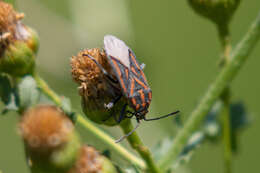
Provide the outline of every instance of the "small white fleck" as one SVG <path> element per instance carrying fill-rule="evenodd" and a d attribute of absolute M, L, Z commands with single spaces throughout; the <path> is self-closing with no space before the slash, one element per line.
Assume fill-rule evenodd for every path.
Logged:
<path fill-rule="evenodd" d="M 113 106 L 114 105 L 113 102 L 111 102 L 107 104 L 104 104 L 105 108 L 107 109 L 111 109 Z"/>

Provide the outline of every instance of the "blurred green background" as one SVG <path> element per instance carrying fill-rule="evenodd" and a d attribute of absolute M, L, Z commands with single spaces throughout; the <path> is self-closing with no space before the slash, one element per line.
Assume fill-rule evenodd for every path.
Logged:
<path fill-rule="evenodd" d="M 209 85 L 214 79 L 218 70 L 217 64 L 220 54 L 221 47 L 217 35 L 215 26 L 207 20 L 196 15 L 185 0 L 179 1 L 165 0 L 161 1 L 151 0 L 147 1 L 129 0 L 68 0 L 17 0 L 17 8 L 26 15 L 24 22 L 37 30 L 40 37 L 40 48 L 37 60 L 37 68 L 40 73 L 59 94 L 69 97 L 73 100 L 73 106 L 80 111 L 80 99 L 77 93 L 77 85 L 71 80 L 69 63 L 71 55 L 76 55 L 82 48 L 102 47 L 104 34 L 112 34 L 124 40 L 134 51 L 140 61 L 146 64 L 145 72 L 153 92 L 153 99 L 149 116 L 161 115 L 179 109 L 182 113 L 183 119 L 187 118 Z M 248 129 L 240 136 L 240 149 L 238 155 L 235 155 L 233 165 L 234 173 L 255 172 L 260 171 L 260 166 L 258 161 L 260 141 L 259 135 L 260 125 L 259 115 L 260 111 L 259 100 L 260 96 L 259 92 L 260 86 L 259 76 L 260 52 L 260 44 L 257 45 L 249 60 L 232 83 L 232 101 L 244 101 L 251 115 L 252 123 Z M 0 116 L 0 169 L 5 173 L 25 173 L 29 171 L 24 158 L 23 144 L 17 133 L 17 126 L 18 116 L 13 113 L 6 116 Z M 207 143 L 198 149 L 189 163 L 179 169 L 180 172 L 205 173 L 209 172 L 214 173 L 223 172 L 223 155 L 221 143 L 214 145 Z M 243 36 L 252 20 L 256 17 L 260 8 L 260 0 L 254 0 L 248 1 L 243 0 L 234 16 L 231 27 L 232 40 L 233 46 Z M 176 129 L 171 121 L 167 119 L 154 122 L 144 122 L 138 130 L 145 144 L 151 147 L 164 136 L 176 134 Z M 79 128 L 84 142 L 97 146 L 101 150 L 108 149 L 84 130 Z M 118 127 L 111 128 L 101 127 L 117 138 L 123 134 Z M 113 160 L 122 161 L 117 155 L 112 152 Z M 128 147 L 127 142 L 122 142 L 124 146 Z"/>

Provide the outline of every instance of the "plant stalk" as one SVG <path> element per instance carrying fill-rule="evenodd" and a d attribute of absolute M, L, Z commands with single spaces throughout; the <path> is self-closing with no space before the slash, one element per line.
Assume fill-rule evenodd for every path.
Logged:
<path fill-rule="evenodd" d="M 231 125 L 230 118 L 230 110 L 231 90 L 229 86 L 227 86 L 224 90 L 220 97 L 223 103 L 223 110 L 221 118 L 222 126 L 223 145 L 224 145 L 223 149 L 224 153 L 224 157 L 225 173 L 231 173 L 232 171 L 232 157 L 231 136 L 231 132 L 230 123 Z M 220 65 L 221 69 L 225 66 L 230 63 L 230 56 L 232 45 L 231 47 L 230 35 L 229 31 L 228 24 L 224 24 L 226 25 L 218 25 L 218 27 L 219 37 L 222 45 L 223 51 L 221 59 L 222 59 L 222 63 Z"/>
<path fill-rule="evenodd" d="M 107 134 L 97 127 L 91 122 L 83 117 L 81 114 L 77 113 L 77 118 L 76 122 L 80 123 L 82 126 L 96 137 L 107 145 L 122 157 L 126 160 L 142 169 L 146 169 L 147 168 L 145 162 L 131 153 L 123 147 L 115 142 L 115 140 Z M 51 89 L 45 81 L 38 76 L 35 72 L 33 76 L 40 90 L 53 101 L 57 106 L 61 106 L 61 100 L 59 96 Z"/>
<path fill-rule="evenodd" d="M 142 142 L 140 138 L 136 132 L 136 131 L 131 134 L 131 135 L 127 137 L 127 141 L 128 141 L 132 148 L 136 150 L 144 160 L 146 162 L 148 171 L 150 173 L 161 173 L 160 169 L 158 167 L 153 159 L 153 158 L 149 150 Z M 127 134 L 133 130 L 133 126 L 131 120 L 127 119 L 120 123 L 120 127 L 121 127 L 125 135 L 126 134 Z"/>
<path fill-rule="evenodd" d="M 212 106 L 232 80 L 236 77 L 239 71 L 244 64 L 252 50 L 255 46 L 260 36 L 260 13 L 253 23 L 244 37 L 235 48 L 232 52 L 230 56 L 230 62 L 225 66 L 221 70 L 217 76 L 215 80 L 209 87 L 205 94 L 198 105 L 191 114 L 189 118 L 186 122 L 183 128 L 177 135 L 168 153 L 159 162 L 160 166 L 163 170 L 167 170 L 176 159 L 186 144 L 191 134 L 198 128 L 199 128 L 205 117 L 210 110 Z"/>
<path fill-rule="evenodd" d="M 37 85 L 42 92 L 51 100 L 58 106 L 60 107 L 62 104 L 62 102 L 58 94 L 55 93 L 42 78 L 35 72 L 34 71 L 33 76 L 34 78 L 37 84 Z"/>
<path fill-rule="evenodd" d="M 224 156 L 225 172 L 227 173 L 231 173 L 232 171 L 232 156 L 231 137 L 231 129 L 230 124 L 231 126 L 230 117 L 230 89 L 228 88 L 226 88 L 222 94 L 221 97 L 223 104 L 223 109 L 221 118 L 222 122 L 222 131 L 224 150 Z"/>

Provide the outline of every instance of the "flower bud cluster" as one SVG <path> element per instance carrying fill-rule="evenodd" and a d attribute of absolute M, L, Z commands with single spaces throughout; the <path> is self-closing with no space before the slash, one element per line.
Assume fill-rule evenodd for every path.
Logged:
<path fill-rule="evenodd" d="M 25 143 L 26 154 L 31 171 L 33 173 L 45 172 L 54 173 L 60 172 L 61 173 L 115 173 L 116 171 L 112 163 L 108 159 L 103 156 L 94 148 L 86 145 L 82 145 L 76 132 L 72 122 L 58 107 L 47 105 L 39 105 L 26 111 L 21 118 L 19 125 L 19 131 Z"/>

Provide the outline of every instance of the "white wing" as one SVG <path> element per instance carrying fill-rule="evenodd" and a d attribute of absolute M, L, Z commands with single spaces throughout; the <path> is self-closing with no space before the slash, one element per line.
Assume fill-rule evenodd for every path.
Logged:
<path fill-rule="evenodd" d="M 106 54 L 112 56 L 118 60 L 127 67 L 130 68 L 129 53 L 129 49 L 127 45 L 121 40 L 117 38 L 114 36 L 110 35 L 106 35 L 104 38 L 104 48 L 106 52 Z"/>

